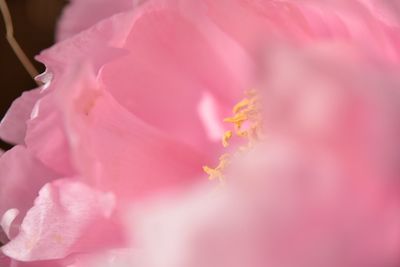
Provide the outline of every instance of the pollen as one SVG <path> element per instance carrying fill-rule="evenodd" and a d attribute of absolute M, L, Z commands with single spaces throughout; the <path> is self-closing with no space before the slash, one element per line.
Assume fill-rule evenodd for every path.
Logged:
<path fill-rule="evenodd" d="M 233 130 L 229 130 L 225 132 L 222 138 L 222 144 L 224 148 L 227 148 L 230 144 L 231 139 L 235 136 L 247 140 L 246 144 L 239 147 L 235 153 L 226 153 L 219 157 L 219 164 L 214 168 L 207 166 L 203 167 L 204 172 L 208 174 L 210 180 L 214 180 L 216 179 L 223 183 L 225 180 L 225 172 L 227 167 L 231 164 L 231 160 L 236 154 L 245 152 L 253 146 L 254 142 L 263 138 L 262 115 L 261 117 L 260 101 L 258 93 L 256 90 L 250 90 L 246 92 L 246 97 L 235 105 L 232 110 L 233 116 L 224 119 L 224 122 L 232 124 Z"/>
<path fill-rule="evenodd" d="M 222 140 L 222 144 L 224 148 L 228 147 L 229 145 L 229 141 L 232 137 L 233 136 L 233 132 L 230 130 L 225 132 Z"/>
<path fill-rule="evenodd" d="M 209 180 L 213 180 L 217 179 L 221 182 L 223 183 L 225 179 L 224 172 L 224 171 L 226 168 L 230 163 L 230 159 L 231 155 L 228 153 L 226 153 L 219 157 L 219 162 L 217 166 L 218 167 L 212 168 L 205 166 L 203 168 L 204 172 L 208 174 L 209 176 Z"/>

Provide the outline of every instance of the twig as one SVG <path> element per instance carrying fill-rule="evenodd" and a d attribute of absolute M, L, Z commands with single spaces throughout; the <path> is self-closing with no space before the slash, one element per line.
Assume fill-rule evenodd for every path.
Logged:
<path fill-rule="evenodd" d="M 36 83 L 37 85 L 41 85 L 40 82 L 36 81 L 35 78 L 39 73 L 38 72 L 24 52 L 14 37 L 14 29 L 11 17 L 8 6 L 5 0 L 0 0 L 0 7 L 1 13 L 3 17 L 6 29 L 6 38 L 11 47 L 21 63 L 32 78 Z"/>

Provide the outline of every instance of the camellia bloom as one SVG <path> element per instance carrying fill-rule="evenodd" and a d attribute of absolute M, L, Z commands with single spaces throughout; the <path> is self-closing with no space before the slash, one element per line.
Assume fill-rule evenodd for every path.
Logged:
<path fill-rule="evenodd" d="M 400 32 L 396 3 L 388 1 L 321 1 L 191 0 L 105 1 L 71 1 L 59 23 L 58 42 L 36 58 L 47 66 L 47 71 L 38 78 L 44 85 L 23 95 L 14 102 L 0 126 L 0 138 L 17 145 L 0 158 L 1 266 L 141 266 L 145 267 L 236 266 L 395 266 L 399 264 L 400 226 L 398 181 L 399 169 L 400 94 L 399 90 Z"/>
<path fill-rule="evenodd" d="M 265 77 L 264 125 L 269 125 L 265 139 L 233 157 L 225 176 L 228 180 L 223 188 L 205 188 L 170 199 L 165 197 L 149 202 L 134 210 L 128 223 L 132 230 L 132 244 L 144 249 L 141 253 L 132 257 L 125 266 L 342 266 L 396 266 L 399 260 L 400 228 L 398 173 L 397 168 L 400 154 L 398 142 L 400 112 L 397 74 L 370 65 L 362 59 L 353 57 L 357 52 L 333 46 L 298 51 L 281 47 L 270 51 L 269 64 L 274 67 Z M 98 261 L 89 266 L 103 266 Z M 365 79 L 353 79 L 361 74 Z M 385 83 L 385 91 L 380 90 Z M 299 88 L 299 83 L 306 87 Z"/>

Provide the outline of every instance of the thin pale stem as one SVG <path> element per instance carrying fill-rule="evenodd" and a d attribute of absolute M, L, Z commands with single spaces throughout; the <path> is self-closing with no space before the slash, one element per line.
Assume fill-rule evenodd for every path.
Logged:
<path fill-rule="evenodd" d="M 26 55 L 14 37 L 14 29 L 12 19 L 9 10 L 8 6 L 5 0 L 0 0 L 0 10 L 3 17 L 6 29 L 6 38 L 11 47 L 21 63 L 32 78 L 36 83 L 37 85 L 41 85 L 40 82 L 36 81 L 35 78 L 39 73 L 38 72 L 32 63 Z"/>

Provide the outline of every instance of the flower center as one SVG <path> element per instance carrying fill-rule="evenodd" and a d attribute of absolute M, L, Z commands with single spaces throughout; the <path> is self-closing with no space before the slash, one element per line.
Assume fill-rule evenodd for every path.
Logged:
<path fill-rule="evenodd" d="M 247 140 L 246 144 L 241 146 L 233 153 L 225 153 L 220 156 L 218 165 L 213 168 L 206 166 L 203 167 L 204 172 L 208 174 L 210 180 L 214 180 L 216 179 L 223 183 L 225 182 L 225 170 L 230 165 L 232 158 L 238 154 L 248 150 L 252 148 L 255 142 L 263 138 L 263 130 L 262 119 L 259 96 L 257 90 L 250 90 L 245 92 L 246 97 L 235 105 L 232 110 L 233 116 L 224 119 L 224 122 L 233 124 L 233 130 L 229 130 L 225 132 L 222 138 L 222 144 L 224 148 L 228 147 L 232 138 L 235 136 Z"/>

